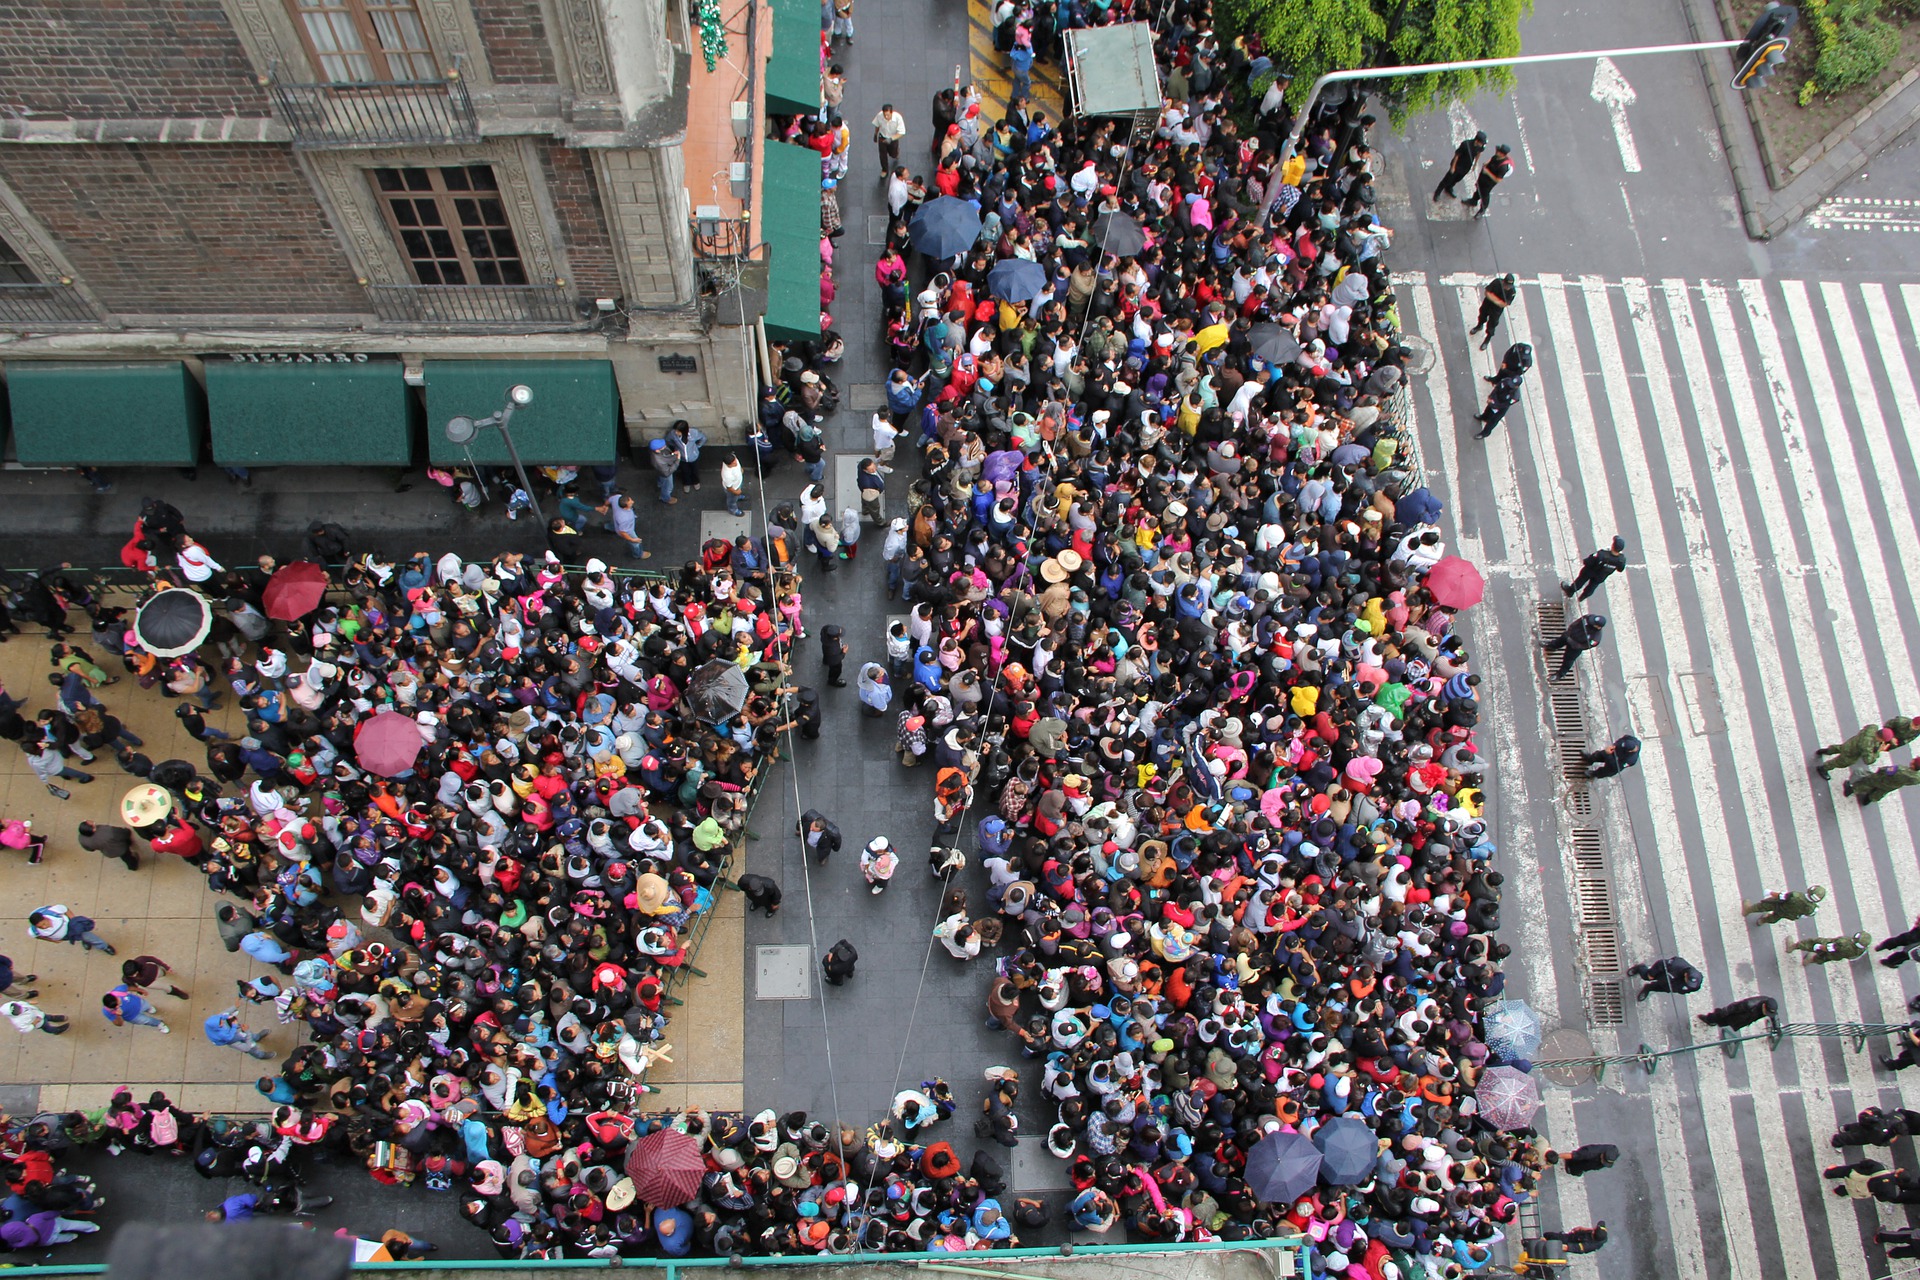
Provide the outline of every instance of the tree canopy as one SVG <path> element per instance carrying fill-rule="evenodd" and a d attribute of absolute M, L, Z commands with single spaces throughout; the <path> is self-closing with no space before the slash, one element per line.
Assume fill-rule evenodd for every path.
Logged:
<path fill-rule="evenodd" d="M 1520 52 L 1519 21 L 1531 8 L 1531 0 L 1225 0 L 1226 13 L 1237 30 L 1259 34 L 1276 66 L 1295 76 L 1287 99 L 1296 107 L 1315 79 L 1324 72 L 1367 67 L 1422 64 L 1514 56 Z M 1510 71 L 1498 69 L 1456 72 L 1379 82 L 1374 88 L 1390 107 L 1396 121 L 1489 87 L 1504 90 L 1511 81 Z"/>

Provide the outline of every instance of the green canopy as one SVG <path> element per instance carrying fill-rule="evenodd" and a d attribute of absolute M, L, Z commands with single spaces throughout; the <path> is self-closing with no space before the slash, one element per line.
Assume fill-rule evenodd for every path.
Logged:
<path fill-rule="evenodd" d="M 427 360 L 424 365 L 430 458 L 438 464 L 464 461 L 467 451 L 445 438 L 446 423 L 458 415 L 480 420 L 501 411 L 511 387 L 524 384 L 534 392 L 531 402 L 516 409 L 509 426 L 521 458 L 526 464 L 612 464 L 618 457 L 620 406 L 611 362 L 604 360 L 448 360 Z M 498 429 L 486 428 L 466 447 L 476 462 L 502 465 L 510 461 Z"/>
<path fill-rule="evenodd" d="M 202 395 L 180 361 L 119 364 L 41 361 L 8 361 L 4 367 L 17 461 L 26 466 L 126 465 L 191 466 L 199 461 L 205 411 Z"/>
<path fill-rule="evenodd" d="M 817 114 L 821 108 L 821 26 L 822 6 L 815 0 L 771 0 L 773 23 L 772 51 L 766 66 L 766 110 L 778 114 Z"/>
<path fill-rule="evenodd" d="M 321 465 L 369 465 L 406 466 L 412 462 L 413 439 L 408 390 L 400 362 L 260 364 L 211 359 L 205 367 L 213 459 L 224 466 Z"/>
<path fill-rule="evenodd" d="M 821 159 L 817 152 L 793 144 L 766 142 L 761 234 L 771 250 L 765 323 L 769 336 L 779 341 L 818 338 L 820 331 Z"/>

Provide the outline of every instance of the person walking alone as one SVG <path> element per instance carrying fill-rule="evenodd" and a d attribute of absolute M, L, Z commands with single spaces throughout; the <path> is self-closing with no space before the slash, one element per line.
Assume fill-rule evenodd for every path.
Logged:
<path fill-rule="evenodd" d="M 1611 1144 L 1598 1143 L 1584 1145 L 1561 1157 L 1561 1167 L 1570 1176 L 1581 1177 L 1588 1173 L 1610 1168 L 1618 1159 L 1619 1149 Z"/>
<path fill-rule="evenodd" d="M 1686 995 L 1700 991 L 1704 980 L 1701 972 L 1682 957 L 1675 956 L 1650 963 L 1635 964 L 1628 971 L 1631 975 L 1644 980 L 1644 984 L 1635 999 L 1643 1001 L 1656 992 Z"/>
<path fill-rule="evenodd" d="M 164 1034 L 170 1034 L 171 1027 L 151 1012 L 151 1008 L 145 999 L 135 994 L 124 984 L 119 984 L 102 997 L 103 1016 L 111 1025 L 120 1026 L 129 1024 L 154 1027 Z"/>
<path fill-rule="evenodd" d="M 1761 995 L 1749 997 L 1723 1005 L 1697 1016 L 1697 1020 L 1704 1025 L 1735 1031 L 1741 1030 L 1759 1021 L 1776 1019 L 1779 1011 L 1778 1000 L 1772 996 Z"/>
<path fill-rule="evenodd" d="M 1490 346 L 1505 311 L 1514 301 L 1517 296 L 1517 285 L 1513 274 L 1509 273 L 1491 281 L 1485 286 L 1476 323 L 1469 332 L 1469 336 L 1485 331 L 1479 350 L 1484 351 Z"/>
<path fill-rule="evenodd" d="M 1642 743 L 1638 738 L 1629 733 L 1621 736 L 1605 749 L 1586 753 L 1586 777 L 1591 778 L 1613 777 L 1627 769 L 1637 766 Z"/>
<path fill-rule="evenodd" d="M 1563 651 L 1563 656 L 1559 667 L 1550 678 L 1550 683 L 1556 683 L 1565 678 L 1583 653 L 1597 646 L 1603 636 L 1607 621 L 1604 614 L 1587 614 L 1576 618 L 1559 638 L 1543 643 L 1543 651 Z"/>
<path fill-rule="evenodd" d="M 1508 144 L 1500 144 L 1481 169 L 1476 182 L 1475 195 L 1465 201 L 1475 208 L 1475 219 L 1484 218 L 1487 214 L 1494 189 L 1512 172 L 1513 165 Z"/>
<path fill-rule="evenodd" d="M 850 942 L 844 938 L 835 942 L 821 960 L 825 979 L 830 985 L 842 985 L 854 975 L 859 954 Z"/>
<path fill-rule="evenodd" d="M 899 163 L 900 144 L 906 133 L 906 124 L 904 118 L 891 103 L 886 103 L 873 119 L 874 139 L 878 149 L 880 171 L 883 176 L 891 172 Z"/>
<path fill-rule="evenodd" d="M 190 999 L 190 993 L 169 981 L 163 984 L 161 979 L 170 977 L 173 972 L 170 966 L 156 956 L 140 955 L 123 962 L 122 967 L 123 982 L 136 994 L 145 996 L 150 988 L 165 985 L 166 993 L 178 999 L 185 1000 Z"/>
<path fill-rule="evenodd" d="M 1583 559 L 1581 571 L 1572 582 L 1564 582 L 1560 584 L 1563 595 L 1571 597 L 1578 593 L 1578 599 L 1584 601 L 1603 585 L 1608 577 L 1625 569 L 1626 565 L 1625 552 L 1627 544 L 1623 537 L 1616 535 L 1608 546 L 1596 549 Z"/>
<path fill-rule="evenodd" d="M 799 832 L 808 852 L 812 854 L 817 864 L 824 865 L 828 858 L 842 846 L 842 835 L 837 825 L 818 812 L 810 809 L 803 814 L 799 826 Z"/>
<path fill-rule="evenodd" d="M 230 1007 L 204 1019 L 204 1030 L 209 1042 L 218 1047 L 229 1047 L 246 1053 L 259 1060 L 269 1060 L 277 1056 L 260 1046 L 261 1035 L 246 1028 L 236 1007 Z"/>
<path fill-rule="evenodd" d="M 1471 138 L 1461 141 L 1455 149 L 1447 169 L 1433 192 L 1432 201 L 1439 201 L 1443 195 L 1458 197 L 1455 187 L 1471 173 L 1486 148 L 1487 136 L 1484 132 L 1477 132 Z"/>
<path fill-rule="evenodd" d="M 1607 1243 L 1608 1231 L 1604 1219 L 1589 1227 L 1578 1227 L 1560 1231 L 1543 1232 L 1543 1238 L 1559 1241 L 1566 1254 L 1585 1254 L 1599 1251 Z"/>

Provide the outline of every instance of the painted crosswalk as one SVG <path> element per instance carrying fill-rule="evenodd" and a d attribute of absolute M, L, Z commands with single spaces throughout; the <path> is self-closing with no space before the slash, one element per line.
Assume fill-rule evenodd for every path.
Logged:
<path fill-rule="evenodd" d="M 1622 279 L 1541 275 L 1526 279 L 1490 351 L 1468 338 L 1484 279 L 1406 277 L 1399 292 L 1403 321 L 1442 353 L 1414 397 L 1429 480 L 1449 500 L 1458 550 L 1488 567 L 1492 594 L 1469 629 L 1494 660 L 1484 662 L 1514 926 L 1516 986 L 1606 1053 L 1674 1047 L 1709 1035 L 1689 1015 L 1759 991 L 1778 996 L 1789 1022 L 1900 1023 L 1920 975 L 1863 962 L 1806 968 L 1781 948 L 1795 936 L 1899 932 L 1920 912 L 1919 810 L 1905 793 L 1866 811 L 1807 770 L 1812 749 L 1901 711 L 1920 715 L 1920 623 L 1912 588 L 1920 579 L 1920 341 L 1920 284 L 1861 281 Z M 1652 1237 L 1668 1274 L 1688 1276 L 1886 1276 L 1894 1268 L 1871 1238 L 1876 1225 L 1907 1225 L 1906 1211 L 1832 1198 L 1821 1178 L 1833 1129 L 1866 1104 L 1902 1105 L 1901 1080 L 1844 1041 L 1803 1038 L 1729 1057 L 1710 1051 L 1608 1076 L 1604 1087 L 1553 1091 L 1543 1122 L 1556 1146 L 1606 1139 L 1645 1153 L 1637 1198 L 1602 1181 L 1562 1181 L 1549 1193 L 1549 1215 L 1569 1223 L 1617 1212 L 1616 1233 L 1639 1242 L 1601 1259 L 1603 1273 L 1625 1275 Z M 1534 653 L 1534 605 L 1562 599 L 1556 583 L 1616 532 L 1629 539 L 1631 568 L 1585 606 L 1609 616 L 1608 640 L 1578 675 L 1595 745 L 1630 729 L 1645 742 L 1639 770 L 1593 789 L 1590 815 L 1571 805 L 1541 739 L 1549 720 L 1545 671 Z M 1569 839 L 1578 827 L 1600 833 L 1623 961 L 1684 954 L 1708 974 L 1705 991 L 1685 1002 L 1663 997 L 1609 1016 L 1595 984 L 1617 979 L 1585 961 Z M 1513 340 L 1530 341 L 1537 357 L 1523 400 L 1488 442 L 1472 438 L 1486 374 Z M 1750 930 L 1739 913 L 1741 899 L 1818 882 L 1833 891 L 1817 916 L 1794 929 Z"/>

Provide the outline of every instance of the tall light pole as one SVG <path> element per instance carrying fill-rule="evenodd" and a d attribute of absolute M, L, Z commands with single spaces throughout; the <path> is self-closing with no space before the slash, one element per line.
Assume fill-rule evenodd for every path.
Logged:
<path fill-rule="evenodd" d="M 533 398 L 532 389 L 524 384 L 516 384 L 507 391 L 505 401 L 501 409 L 488 417 L 477 419 L 457 415 L 447 423 L 445 434 L 450 443 L 467 446 L 483 428 L 495 427 L 499 429 L 522 490 L 527 494 L 533 513 L 543 529 L 546 523 L 510 432 L 510 421 L 516 409 L 530 403 Z"/>

